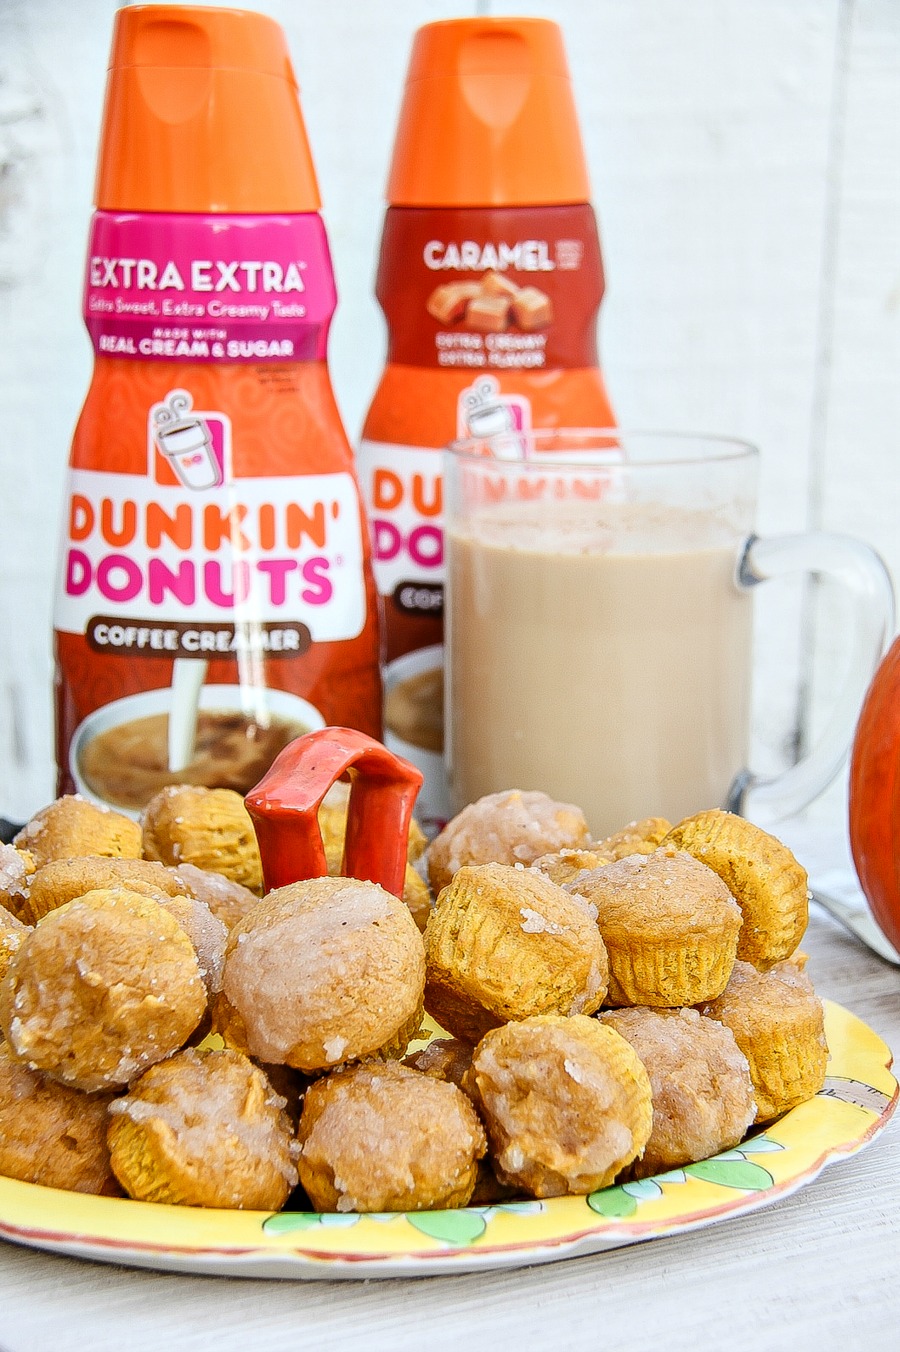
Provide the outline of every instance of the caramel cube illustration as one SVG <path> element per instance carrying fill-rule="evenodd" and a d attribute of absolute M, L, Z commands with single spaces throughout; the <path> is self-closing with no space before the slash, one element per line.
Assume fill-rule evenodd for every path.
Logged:
<path fill-rule="evenodd" d="M 548 326 L 552 322 L 553 316 L 552 302 L 547 294 L 534 287 L 524 287 L 511 299 L 511 307 L 514 320 L 518 327 L 524 331 L 529 332 Z"/>
<path fill-rule="evenodd" d="M 517 295 L 519 288 L 516 283 L 502 274 L 489 270 L 481 279 L 481 291 L 485 294 L 511 297 Z"/>
<path fill-rule="evenodd" d="M 500 332 L 507 326 L 511 300 L 505 296 L 497 296 L 481 293 L 469 301 L 466 313 L 466 327 L 483 333 Z"/>
<path fill-rule="evenodd" d="M 440 324 L 452 324 L 462 318 L 470 301 L 481 292 L 477 282 L 450 282 L 437 287 L 431 294 L 426 303 L 426 309 Z"/>

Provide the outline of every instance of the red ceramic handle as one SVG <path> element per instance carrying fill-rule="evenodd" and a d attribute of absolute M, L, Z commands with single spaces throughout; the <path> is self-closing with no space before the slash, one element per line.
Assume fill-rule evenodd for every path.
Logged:
<path fill-rule="evenodd" d="M 308 733 L 289 744 L 277 757 L 265 775 L 244 800 L 254 821 L 267 892 L 296 881 L 327 875 L 326 857 L 318 822 L 318 810 L 327 791 L 351 766 L 356 772 L 351 786 L 342 870 L 345 876 L 376 882 L 398 897 L 403 893 L 409 828 L 414 803 L 424 777 L 419 770 L 367 735 L 349 728 L 331 727 Z"/>

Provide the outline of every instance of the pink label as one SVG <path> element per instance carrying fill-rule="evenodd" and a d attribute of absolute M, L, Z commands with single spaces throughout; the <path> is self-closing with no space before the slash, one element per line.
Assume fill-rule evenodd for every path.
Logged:
<path fill-rule="evenodd" d="M 317 213 L 270 216 L 98 212 L 94 215 L 89 243 L 84 299 L 84 317 L 96 354 L 162 360 L 244 362 L 324 360 L 328 329 L 337 301 L 325 227 Z"/>

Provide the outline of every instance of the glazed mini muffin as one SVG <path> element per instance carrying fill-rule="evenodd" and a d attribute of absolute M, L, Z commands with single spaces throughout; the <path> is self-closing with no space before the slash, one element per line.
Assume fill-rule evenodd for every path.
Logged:
<path fill-rule="evenodd" d="M 146 805 L 141 820 L 144 857 L 172 866 L 188 863 L 219 873 L 259 895 L 263 888 L 261 860 L 251 818 L 239 793 L 229 789 L 210 789 L 187 785 L 171 785 L 162 790 Z"/>
<path fill-rule="evenodd" d="M 455 1037 L 474 1043 L 489 1029 L 507 1021 L 547 1013 L 591 1013 L 601 1005 L 608 985 L 606 952 L 592 914 L 583 902 L 531 869 L 498 863 L 460 868 L 440 896 L 424 932 L 427 978 L 424 1005 L 437 1022 Z"/>
<path fill-rule="evenodd" d="M 690 855 L 665 846 L 648 855 L 632 856 L 578 877 L 566 886 L 596 906 L 597 922 L 609 956 L 609 1006 L 644 1005 L 659 1007 L 679 1007 L 712 998 L 724 989 L 734 961 L 742 913 L 727 888 L 717 875 Z"/>
<path fill-rule="evenodd" d="M 402 1063 L 429 1076 L 452 1082 L 460 1088 L 471 1065 L 473 1051 L 472 1043 L 453 1038 L 434 1038 L 423 1048 L 405 1057 Z"/>
<path fill-rule="evenodd" d="M 727 1026 L 747 1059 L 757 1104 L 757 1121 L 766 1122 L 816 1095 L 824 1083 L 828 1056 L 824 1027 L 824 1009 L 807 975 L 793 962 L 785 961 L 762 973 L 744 961 L 737 961 L 724 993 L 702 1007 L 703 1014 Z"/>
<path fill-rule="evenodd" d="M 571 883 L 582 873 L 632 855 L 653 853 L 672 826 L 665 818 L 652 817 L 633 822 L 614 834 L 600 841 L 592 841 L 582 849 L 567 849 L 543 856 L 535 861 L 533 866 L 560 885 Z"/>
<path fill-rule="evenodd" d="M 177 882 L 179 891 L 205 903 L 211 911 L 224 925 L 228 931 L 243 918 L 259 899 L 249 888 L 208 869 L 202 869 L 191 863 L 184 863 L 171 870 Z"/>
<path fill-rule="evenodd" d="M 0 844 L 0 906 L 19 919 L 25 919 L 22 913 L 27 904 L 31 879 L 36 867 L 33 857 L 26 851 L 19 850 L 11 845 Z"/>
<path fill-rule="evenodd" d="M 51 912 L 29 933 L 13 957 L 0 990 L 0 1025 L 15 1058 L 29 1067 L 89 1093 L 125 1085 L 151 1065 L 180 1048 L 202 1019 L 208 1004 L 196 954 L 184 930 L 157 902 L 123 889 L 95 890 Z"/>
<path fill-rule="evenodd" d="M 578 849 L 566 849 L 539 857 L 530 867 L 544 875 L 559 886 L 564 886 L 588 871 L 604 867 L 613 859 L 592 846 L 588 848 Z"/>
<path fill-rule="evenodd" d="M 29 932 L 30 928 L 0 905 L 0 981 L 1 983 L 14 955 L 18 950 Z"/>
<path fill-rule="evenodd" d="M 567 848 L 577 848 L 588 844 L 589 832 L 583 813 L 577 806 L 554 801 L 544 793 L 512 790 L 485 796 L 465 808 L 447 824 L 428 849 L 429 880 L 435 897 L 462 866 L 489 863 L 530 864 L 540 856 Z"/>
<path fill-rule="evenodd" d="M 405 904 L 375 883 L 343 878 L 316 878 L 272 891 L 229 933 L 222 990 L 213 1012 L 214 1026 L 228 1043 L 263 1061 L 313 1072 L 376 1054 L 401 1055 L 421 1024 L 425 968 L 422 938 Z"/>
<path fill-rule="evenodd" d="M 205 903 L 192 896 L 172 896 L 162 893 L 157 898 L 158 904 L 174 918 L 189 938 L 197 958 L 200 974 L 209 997 L 216 995 L 221 989 L 226 944 L 228 932 L 222 922 L 214 915 Z"/>
<path fill-rule="evenodd" d="M 55 800 L 32 817 L 13 840 L 14 847 L 30 852 L 37 868 L 53 860 L 88 855 L 139 858 L 141 854 L 141 832 L 138 824 L 122 814 L 87 801 L 79 795 L 68 795 Z"/>
<path fill-rule="evenodd" d="M 628 1042 L 612 1029 L 589 1017 L 542 1016 L 512 1023 L 489 1032 L 477 1046 L 466 1085 L 485 1123 L 494 1170 L 501 1183 L 544 1197 L 588 1193 L 611 1184 L 618 1174 L 642 1154 L 651 1131 L 651 1087 L 646 1071 Z"/>
<path fill-rule="evenodd" d="M 651 1083 L 653 1115 L 652 1129 L 643 1156 L 632 1165 L 632 1177 L 644 1177 L 708 1158 L 739 1143 L 756 1116 L 756 1107 L 748 1063 L 729 1029 L 693 1009 L 659 1010 L 643 1007 L 604 1012 L 601 1021 L 629 1041 L 647 1071 Z"/>
<path fill-rule="evenodd" d="M 469 1099 L 454 1085 L 393 1062 L 374 1062 L 354 1066 L 318 1081 L 307 1092 L 298 1132 L 301 1149 L 299 1165 L 300 1179 L 315 1210 L 322 1212 L 357 1212 L 414 1211 L 465 1206 L 476 1182 L 478 1160 L 484 1155 L 486 1146 L 483 1129 Z"/>
<path fill-rule="evenodd" d="M 729 888 L 741 909 L 743 920 L 738 947 L 738 958 L 763 968 L 788 958 L 800 942 L 808 923 L 808 875 L 786 846 L 754 824 L 736 815 L 718 810 L 709 810 L 684 820 L 672 829 L 666 840 L 682 850 L 689 852 L 717 873 Z"/>
<path fill-rule="evenodd" d="M 279 1210 L 297 1181 L 292 1123 L 285 1110 L 285 1100 L 276 1094 L 263 1072 L 235 1050 L 205 1051 L 189 1048 L 152 1067 L 110 1106 L 108 1137 L 113 1172 L 129 1196 L 138 1200 L 217 1208 Z"/>
<path fill-rule="evenodd" d="M 21 918 L 33 925 L 56 908 L 92 890 L 121 887 L 156 896 L 161 894 L 176 895 L 184 892 L 173 872 L 159 863 L 136 858 L 115 858 L 100 856 L 85 856 L 53 860 L 38 869 L 30 881 L 27 897 L 22 904 Z"/>
<path fill-rule="evenodd" d="M 175 872 L 160 863 L 138 859 L 123 859 L 89 856 L 64 860 L 51 861 L 35 873 L 23 906 L 24 918 L 34 924 L 61 906 L 92 891 L 122 888 L 155 901 L 172 914 L 188 935 L 200 960 L 201 974 L 210 994 L 219 990 L 226 936 L 225 927 L 212 914 L 206 905 L 187 893 Z"/>
<path fill-rule="evenodd" d="M 658 847 L 671 829 L 671 823 L 663 817 L 648 817 L 631 823 L 592 846 L 598 851 L 613 861 L 636 854 L 649 854 Z"/>
<path fill-rule="evenodd" d="M 0 1044 L 0 1175 L 43 1186 L 78 1192 L 116 1196 L 121 1192 L 111 1170 L 107 1137 L 109 1094 L 88 1095 L 55 1082 L 15 1062 L 5 1044 Z"/>

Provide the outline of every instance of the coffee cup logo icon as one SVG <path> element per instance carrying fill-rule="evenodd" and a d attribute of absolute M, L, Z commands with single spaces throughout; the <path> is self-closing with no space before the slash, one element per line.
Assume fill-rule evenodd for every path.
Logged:
<path fill-rule="evenodd" d="M 512 408 L 500 395 L 498 382 L 489 377 L 470 388 L 465 394 L 463 401 L 467 431 L 474 436 L 489 436 L 515 430 L 515 420 Z"/>
<path fill-rule="evenodd" d="M 501 392 L 499 381 L 493 376 L 485 375 L 460 393 L 457 412 L 457 435 L 461 437 L 490 438 L 492 442 L 491 454 L 500 458 L 519 458 L 528 451 L 523 445 L 521 433 L 530 427 L 530 404 L 523 396 Z"/>
<path fill-rule="evenodd" d="M 189 391 L 178 389 L 170 392 L 162 402 L 153 406 L 152 417 L 154 443 L 184 487 L 194 490 L 204 490 L 219 486 L 223 481 L 222 468 L 214 452 L 210 430 L 204 418 L 192 412 L 193 400 Z"/>

